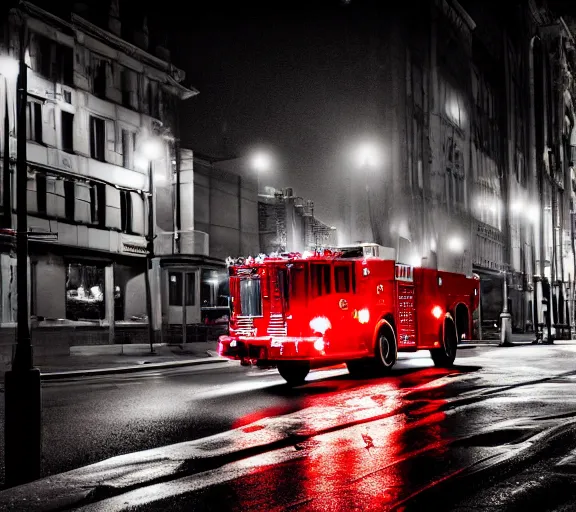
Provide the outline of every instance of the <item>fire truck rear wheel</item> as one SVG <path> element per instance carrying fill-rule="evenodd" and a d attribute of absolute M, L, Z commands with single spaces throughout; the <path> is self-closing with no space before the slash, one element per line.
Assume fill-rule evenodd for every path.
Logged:
<path fill-rule="evenodd" d="M 281 376 L 282 376 L 289 386 L 298 386 L 304 384 L 306 376 L 307 376 L 310 370 L 310 366 L 308 362 L 305 361 L 301 362 L 299 361 L 295 362 L 288 361 L 286 362 L 278 362 L 277 368 Z"/>
<path fill-rule="evenodd" d="M 395 336 L 392 330 L 388 327 L 384 327 L 379 331 L 376 344 L 374 362 L 375 368 L 378 373 L 388 373 L 397 361 L 397 349 Z"/>
<path fill-rule="evenodd" d="M 452 367 L 456 356 L 458 342 L 456 328 L 454 322 L 451 318 L 446 318 L 444 323 L 443 334 L 443 348 L 435 349 L 430 350 L 431 356 L 436 367 L 447 368 Z"/>

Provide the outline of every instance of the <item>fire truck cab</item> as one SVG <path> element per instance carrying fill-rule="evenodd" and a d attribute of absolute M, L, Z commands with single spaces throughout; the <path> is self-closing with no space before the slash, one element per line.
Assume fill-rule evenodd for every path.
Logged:
<path fill-rule="evenodd" d="M 434 364 L 440 367 L 450 367 L 455 360 L 458 340 L 472 338 L 472 314 L 479 306 L 479 278 L 454 273 L 396 263 L 394 250 L 374 244 L 352 246 L 308 254 L 294 253 L 238 260 L 229 267 L 231 302 L 229 335 L 219 337 L 218 352 L 224 357 L 239 360 L 245 365 L 255 364 L 261 367 L 276 367 L 289 385 L 301 385 L 311 369 L 345 362 L 353 376 L 377 373 L 384 374 L 394 366 L 399 351 L 429 350 Z"/>

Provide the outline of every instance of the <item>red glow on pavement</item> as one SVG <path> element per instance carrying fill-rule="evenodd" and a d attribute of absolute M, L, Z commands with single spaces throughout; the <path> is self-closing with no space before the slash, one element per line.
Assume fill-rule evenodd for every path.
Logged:
<path fill-rule="evenodd" d="M 426 400 L 408 399 L 411 389 L 406 387 L 403 377 L 363 385 L 355 389 L 346 389 L 307 398 L 307 409 L 301 409 L 297 420 L 288 420 L 286 425 L 295 437 L 294 446 L 281 449 L 276 455 L 266 454 L 254 457 L 253 466 L 249 474 L 231 484 L 236 504 L 248 510 L 267 510 L 288 507 L 292 510 L 386 510 L 436 482 L 414 459 L 424 459 L 434 466 L 442 466 L 449 438 L 445 414 L 442 409 L 446 402 L 438 399 Z M 415 372 L 409 376 L 417 387 L 443 375 L 433 369 Z M 445 471 L 436 472 L 438 482 L 445 477 Z M 269 464 L 274 457 L 278 457 L 278 464 Z M 258 425 L 248 427 L 258 431 Z M 446 471 L 455 470 L 446 466 Z"/>
<path fill-rule="evenodd" d="M 295 409 L 288 407 L 270 407 L 272 408 L 263 409 L 243 416 L 234 422 L 232 426 L 233 429 L 240 428 L 255 423 L 261 419 L 270 417 L 279 416 L 290 412 Z M 243 431 L 248 432 L 244 428 Z"/>

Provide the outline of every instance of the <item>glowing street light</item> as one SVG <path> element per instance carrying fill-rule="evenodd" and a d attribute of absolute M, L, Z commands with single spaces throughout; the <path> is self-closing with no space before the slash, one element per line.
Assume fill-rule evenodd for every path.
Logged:
<path fill-rule="evenodd" d="M 152 266 L 151 262 L 154 257 L 155 222 L 154 213 L 154 182 L 164 182 L 164 177 L 154 175 L 153 170 L 152 162 L 159 160 L 166 155 L 165 148 L 161 137 L 146 137 L 138 146 L 135 156 L 134 163 L 136 168 L 143 171 L 147 169 L 148 177 L 148 218 L 147 251 L 145 276 L 146 299 L 146 307 L 148 319 L 148 334 L 151 354 L 155 353 L 154 345 L 155 337 L 153 322 L 152 297 L 150 278 L 150 274 Z"/>
<path fill-rule="evenodd" d="M 367 167 L 374 168 L 380 166 L 382 161 L 382 157 L 381 153 L 376 145 L 371 143 L 364 143 L 357 149 L 357 157 L 358 165 L 362 167 Z"/>
<path fill-rule="evenodd" d="M 448 249 L 452 252 L 456 253 L 460 253 L 463 251 L 464 247 L 464 242 L 462 238 L 458 236 L 453 236 L 448 240 L 447 245 Z"/>
<path fill-rule="evenodd" d="M 373 177 L 371 172 L 378 168 L 382 165 L 383 157 L 381 149 L 375 142 L 369 141 L 363 141 L 352 152 L 352 156 L 355 163 L 355 167 L 360 169 L 364 175 L 364 185 L 366 197 L 366 203 L 372 241 L 377 243 L 377 230 L 375 226 L 372 209 L 370 193 L 370 181 Z M 350 215 L 353 216 L 352 212 L 354 199 L 353 200 L 352 184 L 354 177 L 350 174 Z M 350 239 L 352 239 L 352 220 L 350 226 Z"/>
<path fill-rule="evenodd" d="M 147 160 L 151 161 L 160 159 L 163 155 L 164 151 L 164 147 L 162 143 L 159 138 L 152 138 L 145 140 L 142 144 L 141 150 L 142 154 Z"/>
<path fill-rule="evenodd" d="M 263 151 L 259 151 L 252 156 L 251 163 L 252 168 L 258 173 L 263 172 L 267 172 L 271 170 L 272 164 L 272 160 L 271 155 Z"/>
<path fill-rule="evenodd" d="M 7 55 L 0 55 L 0 75 L 1 75 L 10 80 L 14 80 L 18 77 L 19 69 L 19 62 L 13 58 Z"/>

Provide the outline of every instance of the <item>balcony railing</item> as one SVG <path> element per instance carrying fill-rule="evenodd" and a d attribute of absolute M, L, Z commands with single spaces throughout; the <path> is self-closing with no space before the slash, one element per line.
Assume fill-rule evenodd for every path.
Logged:
<path fill-rule="evenodd" d="M 168 232 L 158 233 L 154 242 L 154 251 L 156 256 L 168 256 L 180 254 L 185 255 L 196 255 L 209 256 L 209 235 L 204 232 L 193 230 L 185 230 L 187 231 Z"/>

